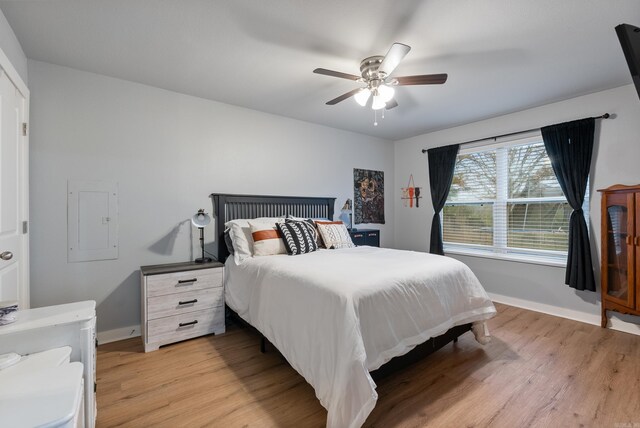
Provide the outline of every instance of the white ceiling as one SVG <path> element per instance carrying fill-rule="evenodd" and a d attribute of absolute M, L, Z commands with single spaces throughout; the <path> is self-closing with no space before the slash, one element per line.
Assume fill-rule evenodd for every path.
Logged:
<path fill-rule="evenodd" d="M 29 58 L 111 76 L 231 104 L 388 139 L 396 140 L 584 94 L 631 83 L 631 78 L 613 28 L 621 22 L 640 25 L 639 0 L 331 0 L 315 1 L 293 0 L 181 0 L 32 0 L 28 1 L 0 1 L 0 6 Z M 355 82 L 311 73 L 317 66 L 359 75 L 359 60 L 370 55 L 384 54 L 395 41 L 410 45 L 412 49 L 394 75 L 449 73 L 449 78 L 445 85 L 397 87 L 398 107 L 386 113 L 386 118 L 374 127 L 372 110 L 358 106 L 352 98 L 334 106 L 325 106 L 325 102 L 358 86 Z"/>

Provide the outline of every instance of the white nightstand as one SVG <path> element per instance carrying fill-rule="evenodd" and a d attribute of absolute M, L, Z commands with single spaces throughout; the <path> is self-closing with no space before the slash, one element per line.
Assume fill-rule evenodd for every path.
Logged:
<path fill-rule="evenodd" d="M 142 316 L 142 336 L 145 352 L 157 350 L 160 346 L 212 333 L 220 334 L 225 332 L 225 316 L 223 278 L 223 264 L 217 262 L 203 263 L 182 263 L 146 266 L 141 266 Z"/>

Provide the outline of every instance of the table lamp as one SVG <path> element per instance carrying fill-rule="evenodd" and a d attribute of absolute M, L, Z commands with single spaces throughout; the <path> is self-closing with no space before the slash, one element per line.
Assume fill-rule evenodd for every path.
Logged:
<path fill-rule="evenodd" d="M 205 213 L 204 209 L 199 209 L 198 211 L 191 219 L 192 224 L 200 230 L 200 239 L 201 251 L 202 257 L 195 259 L 195 263 L 207 263 L 212 261 L 212 259 L 208 257 L 205 257 L 204 236 L 204 227 L 208 225 L 211 221 L 211 217 L 206 213 Z"/>
<path fill-rule="evenodd" d="M 346 217 L 348 214 L 349 224 L 348 229 L 351 230 L 356 230 L 352 228 L 353 224 L 352 223 L 352 201 L 351 199 L 347 199 L 341 210 L 341 215 L 340 217 L 345 224 L 346 222 Z"/>

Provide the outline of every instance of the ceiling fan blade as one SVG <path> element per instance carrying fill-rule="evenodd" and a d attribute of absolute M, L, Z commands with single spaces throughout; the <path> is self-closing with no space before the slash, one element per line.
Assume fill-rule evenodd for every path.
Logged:
<path fill-rule="evenodd" d="M 398 106 L 398 104 L 394 97 L 391 100 L 386 103 L 386 109 L 389 110 L 394 108 Z"/>
<path fill-rule="evenodd" d="M 327 102 L 325 103 L 328 105 L 334 105 L 338 103 L 355 95 L 364 89 L 365 88 L 357 88 L 344 94 L 338 97 Z"/>
<path fill-rule="evenodd" d="M 377 70 L 383 72 L 388 76 L 392 73 L 406 55 L 410 51 L 411 47 L 407 45 L 400 43 L 394 43 L 386 54 L 384 59 Z"/>
<path fill-rule="evenodd" d="M 397 85 L 415 85 L 438 84 L 442 84 L 446 82 L 448 75 L 444 73 L 442 74 L 418 75 L 410 76 L 406 76 L 396 77 Z"/>
<path fill-rule="evenodd" d="M 357 80 L 361 78 L 360 76 L 335 71 L 322 68 L 316 68 L 316 69 L 312 71 L 317 74 L 326 75 L 328 76 L 342 78 L 356 81 Z"/>

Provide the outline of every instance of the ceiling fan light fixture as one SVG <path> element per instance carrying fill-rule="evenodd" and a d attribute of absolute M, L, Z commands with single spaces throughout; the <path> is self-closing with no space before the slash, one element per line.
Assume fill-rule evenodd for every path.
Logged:
<path fill-rule="evenodd" d="M 384 109 L 390 110 L 399 106 L 395 96 L 395 86 L 434 85 L 439 85 L 445 83 L 448 77 L 446 73 L 403 76 L 395 76 L 394 73 L 397 67 L 411 49 L 408 45 L 396 42 L 392 44 L 386 55 L 376 55 L 365 58 L 360 63 L 360 76 L 322 68 L 316 68 L 313 73 L 354 81 L 360 84 L 361 86 L 326 102 L 327 105 L 335 105 L 353 96 L 360 106 L 367 107 L 371 101 L 371 107 L 374 111 L 374 125 L 377 125 L 377 110 L 383 110 L 381 117 L 384 117 Z"/>
<path fill-rule="evenodd" d="M 374 94 L 373 98 L 372 109 L 375 110 L 383 109 L 386 105 L 386 103 L 383 99 L 381 95 L 377 94 Z"/>
<path fill-rule="evenodd" d="M 382 100 L 385 103 L 389 102 L 393 97 L 395 92 L 394 88 L 391 87 L 386 85 L 380 85 L 378 88 L 378 92 L 379 96 Z"/>
<path fill-rule="evenodd" d="M 368 88 L 364 88 L 363 90 L 358 93 L 354 96 L 355 101 L 361 106 L 366 106 L 368 100 L 371 94 L 371 92 Z"/>

